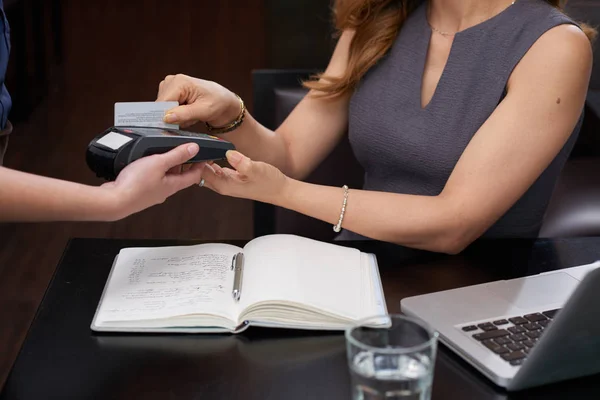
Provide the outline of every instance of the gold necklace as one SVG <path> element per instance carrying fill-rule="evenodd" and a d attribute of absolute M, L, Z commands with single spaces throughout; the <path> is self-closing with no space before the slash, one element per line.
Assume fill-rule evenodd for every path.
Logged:
<path fill-rule="evenodd" d="M 455 36 L 457 32 L 452 33 L 441 31 L 431 25 L 430 26 L 430 27 L 434 32 L 439 34 L 445 37 L 451 37 Z"/>
<path fill-rule="evenodd" d="M 436 28 L 429 23 L 429 20 L 428 23 L 432 31 L 442 36 L 447 37 L 451 37 L 455 36 L 458 32 L 453 32 L 453 33 L 442 31 Z M 516 0 L 513 0 L 509 6 L 509 7 L 515 4 Z"/>

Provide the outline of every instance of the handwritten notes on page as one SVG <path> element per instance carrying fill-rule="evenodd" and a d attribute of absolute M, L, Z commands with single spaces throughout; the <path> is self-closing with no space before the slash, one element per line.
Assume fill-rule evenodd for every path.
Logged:
<path fill-rule="evenodd" d="M 111 274 L 98 316 L 100 321 L 128 321 L 166 318 L 190 314 L 211 313 L 235 319 L 234 305 L 231 294 L 233 278 L 231 267 L 233 255 L 241 250 L 237 247 L 223 244 L 206 244 L 193 246 L 165 248 L 129 248 L 121 251 Z"/>

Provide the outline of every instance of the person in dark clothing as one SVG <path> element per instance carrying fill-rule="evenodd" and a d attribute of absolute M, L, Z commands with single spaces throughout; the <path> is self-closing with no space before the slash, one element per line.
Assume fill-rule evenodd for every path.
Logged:
<path fill-rule="evenodd" d="M 202 120 L 238 148 L 228 159 L 234 169 L 215 166 L 206 169 L 203 185 L 221 194 L 269 203 L 325 221 L 345 240 L 370 238 L 434 252 L 457 253 L 480 237 L 537 237 L 557 178 L 578 136 L 592 67 L 592 39 L 596 33 L 591 27 L 575 22 L 564 13 L 558 0 L 337 0 L 334 13 L 339 40 L 326 71 L 304 84 L 311 90 L 275 131 L 269 130 L 248 115 L 243 118 L 238 97 L 219 84 L 182 75 L 167 76 L 159 85 L 158 101 L 179 100 L 181 105 L 168 112 L 164 120 L 188 125 Z M 365 173 L 363 188 L 329 187 L 302 181 L 325 159 L 346 134 Z"/>

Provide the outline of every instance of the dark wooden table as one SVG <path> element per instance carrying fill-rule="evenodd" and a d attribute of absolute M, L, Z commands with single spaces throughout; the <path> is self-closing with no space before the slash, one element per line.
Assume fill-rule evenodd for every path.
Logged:
<path fill-rule="evenodd" d="M 4 400 L 29 399 L 271 399 L 349 399 L 350 392 L 343 334 L 253 328 L 240 335 L 154 335 L 94 334 L 89 327 L 114 257 L 122 247 L 192 244 L 196 242 L 75 239 L 69 243 L 0 397 Z M 457 256 L 436 255 L 373 242 L 347 244 L 377 254 L 389 311 L 398 313 L 400 299 L 407 296 L 501 279 L 517 277 L 592 262 L 600 258 L 600 238 L 528 241 L 524 240 L 482 241 Z M 600 391 L 597 376 L 570 381 L 515 394 L 508 394 L 495 386 L 441 345 L 436 365 L 433 399 L 598 398 Z"/>

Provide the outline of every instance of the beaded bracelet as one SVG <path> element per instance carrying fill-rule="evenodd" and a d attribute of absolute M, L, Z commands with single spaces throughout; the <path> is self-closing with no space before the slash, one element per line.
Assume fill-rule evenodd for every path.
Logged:
<path fill-rule="evenodd" d="M 236 119 L 229 124 L 221 127 L 215 127 L 211 125 L 206 121 L 205 124 L 207 128 L 210 133 L 219 134 L 227 133 L 232 131 L 238 128 L 243 123 L 246 112 L 246 108 L 244 103 L 240 96 L 236 94 L 237 97 L 240 103 L 240 113 Z"/>
<path fill-rule="evenodd" d="M 333 228 L 334 232 L 339 233 L 341 230 L 343 220 L 346 208 L 349 193 L 349 189 L 347 185 L 343 185 L 344 193 L 344 197 L 340 215 L 337 225 L 334 225 Z"/>

